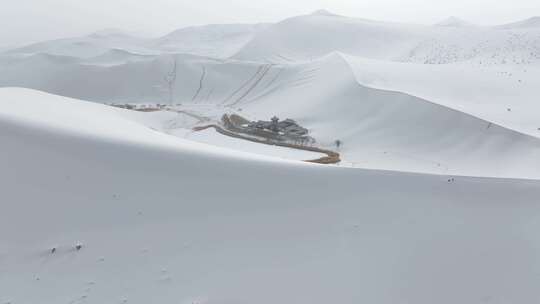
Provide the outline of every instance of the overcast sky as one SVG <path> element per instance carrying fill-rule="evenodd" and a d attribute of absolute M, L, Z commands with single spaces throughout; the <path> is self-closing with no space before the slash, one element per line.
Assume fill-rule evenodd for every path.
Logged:
<path fill-rule="evenodd" d="M 0 46 L 14 46 L 44 40 L 80 35 L 107 28 L 115 28 L 155 35 L 161 35 L 181 27 L 213 23 L 241 23 L 276 22 L 291 16 L 309 13 L 319 9 L 325 9 L 337 14 L 379 20 L 431 24 L 450 16 L 456 16 L 472 22 L 485 25 L 511 22 L 534 16 L 540 15 L 540 0 L 196 0 L 192 1 L 182 0 L 0 0 Z"/>

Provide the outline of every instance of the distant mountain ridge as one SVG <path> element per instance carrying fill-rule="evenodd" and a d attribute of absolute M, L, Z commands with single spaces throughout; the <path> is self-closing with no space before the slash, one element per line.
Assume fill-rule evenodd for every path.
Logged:
<path fill-rule="evenodd" d="M 450 17 L 439 22 L 434 25 L 438 26 L 457 27 L 468 27 L 473 26 L 475 25 L 471 23 L 457 17 L 453 16 Z"/>
<path fill-rule="evenodd" d="M 167 53 L 182 53 L 205 56 L 222 57 L 227 57 L 233 54 L 251 39 L 259 31 L 265 28 L 268 24 L 218 24 L 188 27 L 176 30 L 164 36 L 156 38 L 145 38 L 136 36 L 135 34 L 116 29 L 105 29 L 85 36 L 53 40 L 40 42 L 12 49 L 5 50 L 11 54 L 31 55 L 38 53 L 45 53 L 53 55 L 69 56 L 81 58 L 88 58 L 102 55 L 112 50 L 124 50 L 128 52 L 144 55 L 152 54 L 157 55 Z"/>
<path fill-rule="evenodd" d="M 539 28 L 540 30 L 540 16 L 535 16 L 524 20 L 512 23 L 505 24 L 503 25 L 497 26 L 497 28 L 504 29 L 530 29 Z"/>
<path fill-rule="evenodd" d="M 450 17 L 432 26 L 384 22 L 341 16 L 325 10 L 319 10 L 307 15 L 289 18 L 277 23 L 245 24 L 216 24 L 181 28 L 159 38 L 142 38 L 128 32 L 116 29 L 105 29 L 86 36 L 47 41 L 37 43 L 13 49 L 3 49 L 10 54 L 32 55 L 37 53 L 84 58 L 91 58 L 116 50 L 124 50 L 132 54 L 147 55 L 158 55 L 179 53 L 218 58 L 278 62 L 289 62 L 323 56 L 333 51 L 374 59 L 435 64 L 475 60 L 484 64 L 496 64 L 514 62 L 532 62 L 538 59 L 539 35 L 536 29 L 540 27 L 540 17 L 534 17 L 513 23 L 492 27 L 478 26 L 456 17 Z M 527 36 L 499 32 L 501 30 L 527 32 Z M 515 48 L 527 50 L 521 54 L 515 54 Z M 321 37 L 325 37 L 325 41 L 321 44 Z"/>

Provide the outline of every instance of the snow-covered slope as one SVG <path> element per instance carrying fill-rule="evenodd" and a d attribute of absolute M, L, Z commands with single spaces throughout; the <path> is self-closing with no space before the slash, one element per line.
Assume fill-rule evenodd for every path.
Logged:
<path fill-rule="evenodd" d="M 288 19 L 269 27 L 261 32 L 234 57 L 238 59 L 277 62 L 304 61 L 323 56 L 335 51 L 366 58 L 384 60 L 432 64 L 442 64 L 468 61 L 476 64 L 533 63 L 538 64 L 540 56 L 540 32 L 537 28 L 526 31 L 501 31 L 494 28 L 467 26 L 462 22 L 453 19 L 442 23 L 449 26 L 423 26 L 381 22 L 326 14 L 313 14 Z"/>
<path fill-rule="evenodd" d="M 158 38 L 141 38 L 119 30 L 102 30 L 86 36 L 42 42 L 10 50 L 6 53 L 13 55 L 30 55 L 43 54 L 84 58 L 88 58 L 100 56 L 112 51 L 120 50 L 139 55 L 155 55 L 171 53 L 177 53 L 224 58 L 231 56 L 241 48 L 259 31 L 268 26 L 267 24 L 225 24 L 223 25 L 212 25 L 182 28 Z"/>
<path fill-rule="evenodd" d="M 528 19 L 516 22 L 498 26 L 499 29 L 539 29 L 540 27 L 540 16 L 536 16 L 534 17 L 528 18 Z"/>
<path fill-rule="evenodd" d="M 265 24 L 259 24 L 255 25 L 247 24 L 225 24 L 223 25 L 211 25 L 196 27 L 190 27 L 177 30 L 165 36 L 158 39 L 154 42 L 155 47 L 164 51 L 222 58 L 230 57 L 251 40 L 256 33 L 269 25 Z"/>
<path fill-rule="evenodd" d="M 144 46 L 148 43 L 148 39 L 135 37 L 117 30 L 113 31 L 108 30 L 94 33 L 86 36 L 48 41 L 38 43 L 8 51 L 9 54 L 20 55 L 26 55 L 43 54 L 84 58 L 93 57 L 101 55 L 112 49 L 120 49 L 133 52 L 145 54 L 146 53 L 155 53 Z"/>
<path fill-rule="evenodd" d="M 251 60 L 277 62 L 290 62 L 300 60 L 309 60 L 323 56 L 335 51 L 339 51 L 364 57 L 385 59 L 392 58 L 409 50 L 422 40 L 424 34 L 420 31 L 415 30 L 418 26 L 399 25 L 390 23 L 378 22 L 368 20 L 351 18 L 329 14 L 314 13 L 314 14 L 290 18 L 270 26 L 256 35 L 254 39 L 243 48 L 234 58 L 242 60 Z"/>
<path fill-rule="evenodd" d="M 426 100 L 470 114 L 483 119 L 536 137 L 540 137 L 540 118 L 537 114 L 540 110 L 540 106 L 537 101 L 540 93 L 540 66 L 532 66 L 498 65 L 482 67 L 472 67 L 465 64 L 451 65 L 424 65 L 377 61 L 350 56 L 343 56 L 354 72 L 357 80 L 363 85 L 375 88 L 401 92 L 420 97 Z"/>
<path fill-rule="evenodd" d="M 202 65 L 194 65 L 192 62 L 203 59 L 189 55 L 167 56 L 142 56 L 120 51 L 111 51 L 103 55 L 82 60 L 70 57 L 40 54 L 22 58 L 9 58 L 5 60 L 4 73 L 0 74 L 0 82 L 6 86 L 19 86 L 37 89 L 65 96 L 101 102 L 149 102 L 160 103 L 167 99 L 166 85 L 163 78 L 173 68 L 175 59 L 181 61 L 178 65 L 178 86 L 195 86 L 199 81 Z M 180 94 L 189 93 L 184 90 L 178 90 Z M 41 73 L 35 73 L 37 69 Z M 205 60 L 211 62 L 216 60 Z"/>
<path fill-rule="evenodd" d="M 0 183 L 2 191 L 0 219 L 0 303 L 7 303 L 264 303 L 396 303 L 401 302 L 427 304 L 498 302 L 530 303 L 539 298 L 539 253 L 540 184 L 536 181 L 457 178 L 450 184 L 447 177 L 359 170 L 282 161 L 219 149 L 160 134 L 146 127 L 154 118 L 155 113 L 138 113 L 17 89 L 1 89 L 0 94 L 0 136 L 3 144 L 0 153 Z"/>
<path fill-rule="evenodd" d="M 338 139 L 343 142 L 341 150 L 344 159 L 363 167 L 432 173 L 506 177 L 540 178 L 540 139 L 509 129 L 459 110 L 405 93 L 370 88 L 359 83 L 348 61 L 339 55 L 332 55 L 318 61 L 298 66 L 295 72 L 281 73 L 280 78 L 264 92 L 236 105 L 254 117 L 264 117 L 266 113 L 275 113 L 280 117 L 294 117 L 311 130 L 313 135 L 322 144 L 329 146 Z"/>

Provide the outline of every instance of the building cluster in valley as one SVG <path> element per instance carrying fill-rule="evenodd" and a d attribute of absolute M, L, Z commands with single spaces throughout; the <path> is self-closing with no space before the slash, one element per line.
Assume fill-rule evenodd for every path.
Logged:
<path fill-rule="evenodd" d="M 247 128 L 265 130 L 269 131 L 283 135 L 298 136 L 303 136 L 307 135 L 309 131 L 305 128 L 304 128 L 297 124 L 294 120 L 290 119 L 286 119 L 281 122 L 278 117 L 274 116 L 270 121 L 263 121 L 261 120 L 248 123 Z"/>
<path fill-rule="evenodd" d="M 268 140 L 279 142 L 291 142 L 302 145 L 315 143 L 314 139 L 308 135 L 309 130 L 299 125 L 298 123 L 291 119 L 280 120 L 279 118 L 274 116 L 270 121 L 265 121 L 261 120 L 257 121 L 250 121 L 236 114 L 228 115 L 224 114 L 222 121 L 227 129 L 234 132 L 251 135 Z"/>

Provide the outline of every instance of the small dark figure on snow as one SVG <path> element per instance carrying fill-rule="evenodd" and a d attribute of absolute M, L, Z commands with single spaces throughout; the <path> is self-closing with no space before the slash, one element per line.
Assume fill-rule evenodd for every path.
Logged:
<path fill-rule="evenodd" d="M 75 248 L 77 251 L 78 251 L 82 249 L 82 243 L 81 245 L 80 243 L 76 245 Z"/>
<path fill-rule="evenodd" d="M 51 254 L 54 254 L 56 251 L 57 250 L 56 247 L 53 247 L 51 250 Z"/>
<path fill-rule="evenodd" d="M 342 144 L 341 140 L 336 140 L 335 143 L 336 147 L 339 149 Z"/>

